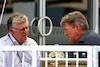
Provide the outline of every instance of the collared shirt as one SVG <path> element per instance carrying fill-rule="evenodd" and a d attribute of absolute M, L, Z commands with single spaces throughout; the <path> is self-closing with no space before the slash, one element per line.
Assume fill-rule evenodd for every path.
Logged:
<path fill-rule="evenodd" d="M 7 35 L 1 38 L 0 39 L 0 46 L 20 46 L 19 44 L 11 34 L 12 33 L 8 33 Z M 5 67 L 13 67 L 11 66 L 12 64 L 12 60 L 13 54 L 10 50 L 10 52 L 5 52 Z M 30 54 L 33 54 L 29 51 L 26 51 L 24 54 L 25 58 L 24 61 L 26 62 L 23 62 L 27 65 L 25 66 L 31 67 L 32 63 L 32 55 Z M 15 67 L 22 67 L 20 66 L 21 64 L 22 56 L 22 52 L 17 51 L 19 52 L 17 53 L 16 51 L 15 53 L 14 57 L 15 56 L 14 60 L 15 58 Z M 32 39 L 28 37 L 27 39 L 21 46 L 38 46 L 36 42 Z M 0 67 L 3 67 L 3 52 L 0 52 Z M 39 62 L 40 55 L 38 55 L 38 60 Z M 38 62 L 38 67 L 40 67 L 40 65 Z M 39 54 L 39 53 L 38 52 L 38 54 Z M 19 56 L 18 57 L 18 55 L 19 55 Z"/>
<path fill-rule="evenodd" d="M 77 44 L 76 42 L 75 44 L 84 45 L 99 45 L 100 43 L 100 35 L 90 30 L 87 30 L 82 36 L 79 40 Z"/>

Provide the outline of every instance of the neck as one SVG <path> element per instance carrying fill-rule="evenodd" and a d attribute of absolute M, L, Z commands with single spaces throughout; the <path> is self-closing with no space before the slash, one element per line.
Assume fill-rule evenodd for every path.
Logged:
<path fill-rule="evenodd" d="M 20 44 L 18 45 L 22 45 L 24 42 L 25 41 L 17 40 L 15 37 L 16 41 Z"/>
<path fill-rule="evenodd" d="M 25 41 L 19 40 L 15 37 L 12 35 L 19 44 L 20 45 L 22 45 L 24 42 Z"/>
<path fill-rule="evenodd" d="M 83 31 L 79 32 L 79 33 L 76 38 L 77 39 L 76 42 L 77 44 L 79 40 L 86 31 Z"/>

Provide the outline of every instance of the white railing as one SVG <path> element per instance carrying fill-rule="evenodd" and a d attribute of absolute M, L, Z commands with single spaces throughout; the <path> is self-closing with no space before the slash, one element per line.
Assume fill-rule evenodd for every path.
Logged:
<path fill-rule="evenodd" d="M 12 56 L 13 60 L 12 58 L 13 64 L 10 66 L 15 67 L 14 64 L 14 56 L 15 58 L 14 53 L 17 51 L 22 51 L 23 53 L 23 58 L 24 56 L 24 51 L 31 51 L 32 53 L 32 67 L 38 67 L 35 65 L 37 65 L 36 52 L 36 47 L 32 47 L 28 46 L 27 47 L 25 46 L 19 47 L 21 46 L 0 46 L 0 51 L 1 51 L 5 52 L 3 54 L 3 67 L 4 67 L 5 61 L 4 62 L 5 56 L 6 55 L 4 55 L 6 51 L 12 51 L 13 53 L 13 58 Z M 22 63 L 24 64 L 24 59 L 22 59 Z M 23 65 L 23 67 L 24 67 L 24 66 Z"/>
<path fill-rule="evenodd" d="M 58 61 L 61 61 L 59 60 L 64 61 L 66 62 L 66 67 L 68 67 L 68 61 L 76 61 L 76 67 L 79 67 L 79 61 L 86 61 L 87 62 L 87 66 L 85 67 L 92 67 L 92 46 L 41 46 L 43 47 L 39 46 L 37 50 L 38 51 L 45 51 L 45 58 L 42 58 L 39 60 L 44 61 L 45 61 L 45 67 L 48 67 L 48 61 L 52 60 L 50 61 L 54 60 L 56 64 L 55 63 L 55 67 L 58 67 Z M 55 51 L 56 53 L 56 58 L 47 58 L 47 52 L 49 51 Z M 64 58 L 60 59 L 62 58 L 57 58 L 57 51 L 64 51 L 66 55 L 66 56 L 65 60 Z M 87 58 L 85 59 L 77 57 L 79 56 L 78 52 L 87 52 Z M 76 58 L 73 59 L 72 57 L 72 59 L 68 58 L 68 52 L 76 52 Z"/>
<path fill-rule="evenodd" d="M 24 55 L 24 51 L 31 51 L 32 53 L 32 67 L 37 67 L 37 58 L 36 60 L 37 56 L 37 53 L 36 55 L 37 51 L 43 52 L 42 51 L 46 53 L 44 53 L 45 55 L 44 56 L 46 57 L 41 57 L 40 59 L 41 63 L 43 61 L 45 61 L 45 67 L 48 67 L 48 62 L 51 61 L 55 61 L 55 67 L 58 67 L 58 62 L 61 61 L 65 61 L 65 66 L 68 67 L 68 62 L 71 61 L 75 61 L 76 63 L 76 67 L 79 67 L 79 61 L 86 61 L 87 62 L 87 66 L 85 67 L 93 67 L 93 61 L 92 63 L 93 59 L 92 61 L 93 57 L 92 55 L 94 55 L 93 52 L 93 46 L 26 46 L 28 47 L 24 46 L 19 47 L 21 46 L 7 46 L 9 47 L 5 46 L 1 46 L 0 49 L 0 51 L 4 51 L 2 52 L 9 51 L 13 51 L 13 56 L 14 54 L 14 52 L 17 51 L 23 51 L 23 57 Z M 65 58 L 57 58 L 57 53 L 58 51 L 62 51 L 65 52 Z M 48 58 L 48 51 L 55 51 L 56 57 L 54 58 Z M 70 58 L 72 59 L 68 58 L 68 52 L 76 52 L 76 58 Z M 83 59 L 85 58 L 79 58 L 79 52 L 87 52 L 87 58 Z M 13 63 L 12 67 L 14 67 L 14 62 Z M 14 57 L 15 56 L 11 57 L 14 58 Z M 6 57 L 2 58 L 5 59 L 5 58 Z M 3 64 L 5 64 L 4 61 Z M 43 66 L 41 65 L 40 65 L 41 67 Z M 14 59 L 12 60 L 14 61 Z M 24 61 L 24 59 L 22 60 Z M 22 63 L 24 64 L 24 62 Z"/>

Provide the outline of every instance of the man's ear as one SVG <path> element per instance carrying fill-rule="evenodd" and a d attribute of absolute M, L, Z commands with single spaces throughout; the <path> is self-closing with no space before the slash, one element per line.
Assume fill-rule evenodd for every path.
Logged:
<path fill-rule="evenodd" d="M 12 33 L 14 30 L 11 28 L 9 28 L 9 32 Z"/>
<path fill-rule="evenodd" d="M 79 32 L 81 29 L 80 25 L 77 24 L 75 27 L 77 32 Z"/>

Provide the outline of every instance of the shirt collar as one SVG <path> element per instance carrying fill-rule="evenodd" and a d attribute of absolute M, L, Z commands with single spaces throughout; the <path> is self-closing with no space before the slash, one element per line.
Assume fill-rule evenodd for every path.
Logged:
<path fill-rule="evenodd" d="M 8 35 L 13 43 L 13 47 L 14 45 L 19 47 L 20 45 L 12 35 L 9 31 Z M 21 46 L 24 46 L 26 45 L 28 41 L 26 40 Z"/>
<path fill-rule="evenodd" d="M 88 29 L 82 36 L 79 40 L 78 43 L 83 43 L 83 45 L 86 38 L 86 36 L 90 33 Z"/>

